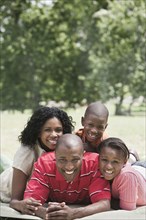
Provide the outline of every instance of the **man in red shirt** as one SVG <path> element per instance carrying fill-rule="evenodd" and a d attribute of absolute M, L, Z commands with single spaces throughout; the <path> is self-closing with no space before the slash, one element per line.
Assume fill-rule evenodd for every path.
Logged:
<path fill-rule="evenodd" d="M 83 144 L 81 140 L 77 135 L 69 134 L 65 134 L 59 138 L 56 146 L 55 153 L 47 153 L 40 157 L 35 164 L 31 179 L 29 181 L 24 194 L 24 201 L 26 198 L 29 202 L 24 209 L 23 213 L 36 215 L 44 219 L 70 219 L 70 220 L 83 217 L 100 212 L 110 210 L 110 191 L 109 182 L 102 177 L 100 172 L 98 168 L 98 154 L 88 152 L 84 153 Z M 84 207 L 72 208 L 69 207 L 70 204 L 87 204 Z M 47 201 L 48 203 L 47 207 L 41 206 L 40 204 L 44 205 Z"/>

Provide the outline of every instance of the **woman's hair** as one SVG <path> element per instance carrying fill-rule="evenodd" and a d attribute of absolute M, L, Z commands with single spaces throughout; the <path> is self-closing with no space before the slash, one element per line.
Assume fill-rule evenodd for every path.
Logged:
<path fill-rule="evenodd" d="M 74 124 L 73 120 L 71 116 L 68 116 L 66 112 L 58 108 L 54 107 L 41 107 L 33 113 L 33 114 L 28 121 L 24 129 L 18 137 L 19 141 L 25 146 L 33 147 L 36 144 L 42 128 L 44 124 L 47 120 L 52 118 L 55 117 L 62 123 L 63 130 L 63 134 L 68 133 L 72 133 L 72 132 L 74 129 Z"/>
<path fill-rule="evenodd" d="M 109 137 L 111 138 L 108 138 L 104 140 L 98 145 L 97 149 L 97 153 L 99 153 L 100 155 L 101 150 L 105 147 L 110 147 L 110 148 L 118 150 L 122 152 L 124 156 L 125 159 L 128 159 L 129 157 L 129 151 L 127 147 L 123 141 L 121 139 L 113 137 Z"/>

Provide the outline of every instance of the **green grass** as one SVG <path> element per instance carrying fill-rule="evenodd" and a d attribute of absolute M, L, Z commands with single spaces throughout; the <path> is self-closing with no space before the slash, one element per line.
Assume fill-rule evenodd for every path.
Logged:
<path fill-rule="evenodd" d="M 145 117 L 143 116 L 135 116 L 131 117 L 127 116 L 115 116 L 113 115 L 114 109 L 113 105 L 107 105 L 109 104 L 105 105 L 108 107 L 110 113 L 107 131 L 110 136 L 118 137 L 122 139 L 127 145 L 128 147 L 136 150 L 139 154 L 141 159 L 146 159 L 146 151 L 145 132 L 146 128 Z M 18 136 L 23 129 L 28 119 L 31 115 L 31 112 L 27 111 L 23 114 L 19 112 L 11 113 L 13 112 L 9 112 L 5 111 L 7 112 L 1 112 L 1 153 L 7 156 L 11 159 L 13 159 L 14 154 L 20 145 L 18 141 Z M 75 130 L 81 128 L 81 117 L 84 115 L 85 107 L 79 107 L 81 108 L 73 109 L 69 109 L 67 110 L 68 114 L 72 116 L 76 124 Z"/>

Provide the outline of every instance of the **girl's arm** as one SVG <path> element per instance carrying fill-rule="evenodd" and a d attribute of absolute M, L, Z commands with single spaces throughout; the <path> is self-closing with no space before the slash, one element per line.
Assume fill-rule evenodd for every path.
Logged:
<path fill-rule="evenodd" d="M 119 191 L 118 192 L 120 203 L 120 208 L 123 209 L 128 210 L 132 210 L 136 209 L 136 204 L 137 196 L 138 190 L 137 192 L 138 186 L 138 184 L 136 176 L 132 173 L 130 172 L 126 172 L 118 176 L 118 178 L 114 180 L 112 187 L 112 191 L 113 190 Z M 113 185 L 115 187 L 116 189 L 113 189 Z"/>

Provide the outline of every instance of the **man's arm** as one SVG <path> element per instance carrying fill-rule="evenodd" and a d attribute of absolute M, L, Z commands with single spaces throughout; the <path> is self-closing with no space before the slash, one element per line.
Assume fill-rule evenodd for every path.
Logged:
<path fill-rule="evenodd" d="M 47 204 L 44 204 L 44 206 L 41 206 L 37 207 L 37 208 L 34 213 L 35 213 L 36 216 L 41 217 L 41 218 L 46 220 L 47 218 L 48 220 L 48 215 L 46 215 L 50 212 L 54 212 L 57 211 L 62 210 L 62 209 L 65 205 L 65 203 L 64 202 L 60 203 L 54 202 L 49 202 L 47 206 Z"/>
<path fill-rule="evenodd" d="M 110 210 L 110 200 L 108 200 L 104 199 L 97 202 L 84 207 L 74 208 L 70 208 L 69 206 L 65 205 L 64 206 L 61 210 L 57 211 L 55 211 L 47 213 L 45 219 L 53 219 L 57 220 L 62 219 L 66 219 L 71 220 L 84 217 L 101 212 L 107 211 Z"/>

